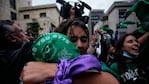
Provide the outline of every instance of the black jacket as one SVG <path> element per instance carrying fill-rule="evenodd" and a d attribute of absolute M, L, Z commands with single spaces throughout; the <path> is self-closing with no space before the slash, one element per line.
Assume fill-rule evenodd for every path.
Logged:
<path fill-rule="evenodd" d="M 20 74 L 24 66 L 28 61 L 32 61 L 33 59 L 33 55 L 32 57 L 31 51 L 32 43 L 25 42 L 21 47 L 17 47 L 13 46 L 15 47 L 12 46 L 4 48 L 0 48 L 0 83 L 7 84 L 19 84 L 19 83 L 20 79 L 19 81 Z"/>

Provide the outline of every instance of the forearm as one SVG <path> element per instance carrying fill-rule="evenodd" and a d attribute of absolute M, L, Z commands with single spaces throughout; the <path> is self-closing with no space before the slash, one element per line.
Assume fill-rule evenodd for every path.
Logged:
<path fill-rule="evenodd" d="M 76 77 L 74 77 L 73 84 L 120 84 L 118 80 L 111 74 L 110 73 L 101 71 L 100 73 L 86 73 L 79 75 Z"/>
<path fill-rule="evenodd" d="M 31 62 L 27 63 L 27 64 L 23 69 L 21 76 L 21 78 L 24 84 L 32 84 L 41 83 L 45 82 L 46 79 L 53 79 L 55 77 L 57 70 L 58 72 L 57 64 L 53 63 L 49 63 L 39 62 Z"/>
<path fill-rule="evenodd" d="M 138 42 L 142 45 L 149 37 L 149 32 L 146 33 L 142 36 L 139 38 L 138 37 Z"/>

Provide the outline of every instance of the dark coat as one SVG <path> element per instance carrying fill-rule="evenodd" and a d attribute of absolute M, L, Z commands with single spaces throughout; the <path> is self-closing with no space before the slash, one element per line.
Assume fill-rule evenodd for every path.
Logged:
<path fill-rule="evenodd" d="M 22 70 L 25 64 L 29 61 L 33 60 L 33 55 L 32 57 L 31 51 L 32 43 L 26 42 L 20 47 L 17 47 L 13 46 L 0 48 L 0 82 L 4 84 L 19 84 L 19 80 L 20 82 L 19 78 Z"/>

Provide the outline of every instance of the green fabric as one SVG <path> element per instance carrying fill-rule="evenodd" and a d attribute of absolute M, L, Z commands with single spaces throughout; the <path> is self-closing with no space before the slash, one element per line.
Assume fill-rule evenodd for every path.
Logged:
<path fill-rule="evenodd" d="M 138 32 L 142 33 L 146 33 L 146 31 L 142 28 L 140 28 L 139 30 L 138 28 Z"/>
<path fill-rule="evenodd" d="M 62 34 L 58 33 L 46 33 L 48 34 L 44 34 L 37 38 L 34 42 L 32 50 L 32 55 L 34 56 L 35 60 L 39 61 L 50 62 L 54 62 L 54 63 L 59 61 L 61 59 L 72 59 L 80 55 L 79 51 L 76 45 L 73 45 L 75 44 L 71 42 L 68 37 Z"/>
<path fill-rule="evenodd" d="M 128 24 L 136 24 L 136 22 L 130 21 L 125 21 L 121 23 Z"/>
<path fill-rule="evenodd" d="M 141 28 L 143 28 L 143 30 L 148 31 L 149 31 L 149 19 L 148 21 L 149 17 L 149 10 L 148 12 L 149 6 L 149 0 L 140 0 L 136 2 L 126 13 L 126 18 L 133 12 L 135 12 L 137 17 L 138 17 L 139 21 L 140 19 L 141 25 L 140 24 Z"/>
<path fill-rule="evenodd" d="M 112 29 L 108 27 L 102 27 L 100 28 L 110 34 L 113 34 L 114 33 Z"/>
<path fill-rule="evenodd" d="M 99 63 L 101 63 L 102 71 L 108 72 L 115 76 L 116 77 L 119 75 L 116 73 L 111 69 L 102 61 Z"/>
<path fill-rule="evenodd" d="M 145 0 L 141 0 L 137 1 L 127 12 L 126 15 L 127 18 L 132 12 L 136 12 L 136 15 L 141 22 L 142 20 L 145 16 L 149 16 L 149 10 L 148 12 L 149 6 L 149 1 Z"/>
<path fill-rule="evenodd" d="M 119 23 L 115 26 L 117 26 L 117 28 L 127 28 L 127 24 L 123 23 Z"/>
<path fill-rule="evenodd" d="M 138 22 L 130 21 L 125 21 L 118 23 L 116 26 L 119 28 L 127 28 L 128 24 L 137 24 L 138 27 L 139 23 Z"/>
<path fill-rule="evenodd" d="M 119 81 L 120 79 L 120 77 L 118 69 L 118 63 L 116 62 L 112 64 L 111 63 L 110 68 L 116 73 L 116 77 Z"/>

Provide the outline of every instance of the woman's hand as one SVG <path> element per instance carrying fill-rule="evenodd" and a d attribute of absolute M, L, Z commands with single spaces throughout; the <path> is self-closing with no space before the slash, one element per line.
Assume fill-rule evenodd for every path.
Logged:
<path fill-rule="evenodd" d="M 44 83 L 46 79 L 51 78 L 51 79 L 54 78 L 55 75 L 58 69 L 56 64 L 55 63 L 51 63 L 37 62 L 28 62 L 26 66 L 24 67 L 22 72 L 21 75 L 21 79 L 23 82 L 23 84 L 33 84 L 37 83 L 35 84 L 40 83 Z"/>

